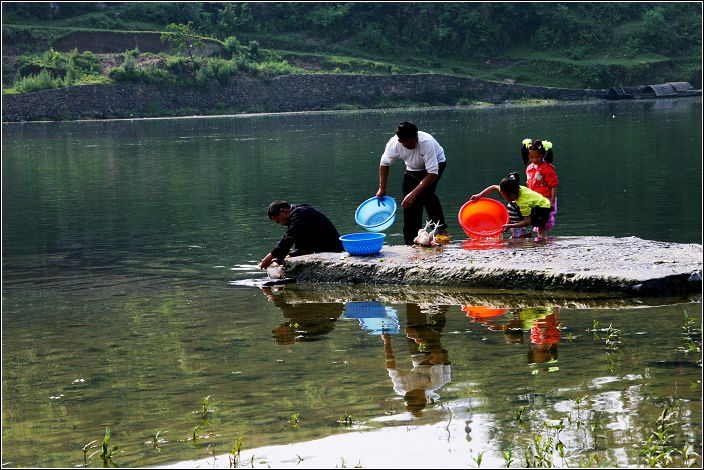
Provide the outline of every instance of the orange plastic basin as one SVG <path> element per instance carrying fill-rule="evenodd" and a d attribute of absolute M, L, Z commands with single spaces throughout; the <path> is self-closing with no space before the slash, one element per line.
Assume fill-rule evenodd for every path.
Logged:
<path fill-rule="evenodd" d="M 481 198 L 474 202 L 467 202 L 461 208 L 458 214 L 458 220 L 460 225 L 467 236 L 477 239 L 498 237 L 503 231 L 503 225 L 508 223 L 509 219 L 507 208 L 500 202 L 496 200 L 487 198 Z"/>

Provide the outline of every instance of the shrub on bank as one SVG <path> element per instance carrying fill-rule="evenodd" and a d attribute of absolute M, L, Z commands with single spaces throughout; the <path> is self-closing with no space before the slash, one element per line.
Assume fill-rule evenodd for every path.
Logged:
<path fill-rule="evenodd" d="M 129 81 L 155 84 L 159 85 L 170 84 L 184 86 L 206 87 L 215 83 L 226 84 L 233 78 L 241 74 L 247 73 L 261 78 L 301 72 L 302 70 L 289 64 L 285 61 L 280 59 L 267 60 L 262 62 L 256 62 L 245 56 L 237 56 L 231 59 L 225 59 L 217 57 L 197 58 L 193 59 L 181 56 L 169 56 L 159 65 L 137 66 L 136 61 L 126 54 L 124 62 L 121 66 L 111 69 L 108 76 L 115 81 Z"/>
<path fill-rule="evenodd" d="M 58 88 L 83 84 L 109 83 L 109 78 L 101 76 L 101 62 L 96 55 L 88 51 L 80 53 L 75 49 L 68 53 L 61 53 L 51 48 L 44 53 L 21 56 L 17 63 L 15 76 L 12 82 L 11 89 L 5 92 L 26 93 L 45 89 Z"/>
<path fill-rule="evenodd" d="M 37 74 L 18 78 L 14 83 L 12 88 L 18 93 L 28 93 L 47 89 L 64 87 L 64 78 L 54 78 L 47 70 L 43 70 Z"/>

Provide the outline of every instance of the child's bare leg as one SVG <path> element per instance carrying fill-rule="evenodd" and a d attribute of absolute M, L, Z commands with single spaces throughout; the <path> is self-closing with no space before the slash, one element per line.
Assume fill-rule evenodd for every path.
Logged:
<path fill-rule="evenodd" d="M 519 227 L 517 228 L 512 228 L 511 230 L 512 234 L 512 238 L 526 238 L 530 235 L 524 227 Z"/>
<path fill-rule="evenodd" d="M 538 229 L 537 227 L 537 239 L 547 239 L 548 229 L 539 227 Z"/>

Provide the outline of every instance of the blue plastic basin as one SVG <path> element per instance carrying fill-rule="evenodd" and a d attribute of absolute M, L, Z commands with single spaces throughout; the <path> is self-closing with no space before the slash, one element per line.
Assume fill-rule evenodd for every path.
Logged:
<path fill-rule="evenodd" d="M 345 251 L 353 255 L 366 255 L 378 253 L 381 249 L 386 235 L 382 233 L 368 233 L 357 233 L 347 234 L 339 237 Z"/>
<path fill-rule="evenodd" d="M 383 198 L 373 197 L 368 199 L 361 204 L 357 209 L 355 213 L 355 220 L 358 225 L 367 230 L 373 232 L 381 232 L 387 229 L 394 223 L 396 216 L 397 205 L 394 199 L 385 195 Z"/>

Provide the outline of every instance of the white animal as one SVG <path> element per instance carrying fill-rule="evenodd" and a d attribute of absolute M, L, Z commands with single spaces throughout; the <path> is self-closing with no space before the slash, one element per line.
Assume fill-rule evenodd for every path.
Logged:
<path fill-rule="evenodd" d="M 418 235 L 414 239 L 414 244 L 416 244 L 427 247 L 435 245 L 435 234 L 441 222 L 435 223 L 429 220 L 423 229 L 418 230 Z M 428 230 L 431 226 L 433 228 L 432 232 L 428 232 Z"/>
<path fill-rule="evenodd" d="M 271 265 L 266 268 L 269 279 L 281 279 L 283 274 L 283 266 L 278 265 L 275 261 Z"/>

